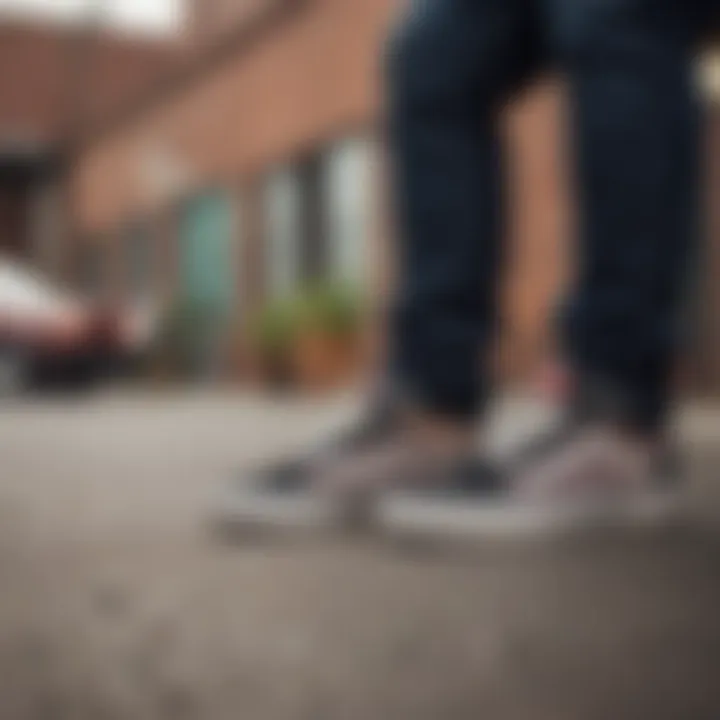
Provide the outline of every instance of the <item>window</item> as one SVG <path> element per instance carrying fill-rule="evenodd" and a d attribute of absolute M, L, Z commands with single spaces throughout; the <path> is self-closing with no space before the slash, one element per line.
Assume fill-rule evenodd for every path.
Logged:
<path fill-rule="evenodd" d="M 153 234 L 149 223 L 137 221 L 127 226 L 122 238 L 124 275 L 125 279 L 124 288 L 131 298 L 146 298 L 154 292 L 154 275 L 156 259 Z"/>
<path fill-rule="evenodd" d="M 271 175 L 268 182 L 265 207 L 266 225 L 266 261 L 269 292 L 274 297 L 290 294 L 304 284 L 320 280 L 332 280 L 359 285 L 365 284 L 368 267 L 368 245 L 370 222 L 370 147 L 366 140 L 352 139 L 338 144 L 327 152 L 311 155 Z"/>
<path fill-rule="evenodd" d="M 340 143 L 327 155 L 325 177 L 325 191 L 327 202 L 328 235 L 331 239 L 329 246 L 329 269 L 332 277 L 340 282 L 363 286 L 367 278 L 369 259 L 369 246 L 371 215 L 371 150 L 369 142 L 363 139 L 352 139 Z"/>
<path fill-rule="evenodd" d="M 108 291 L 108 259 L 107 244 L 109 237 L 94 236 L 86 239 L 79 246 L 76 260 L 74 277 L 79 290 L 93 297 L 101 297 Z"/>
<path fill-rule="evenodd" d="M 301 206 L 300 231 L 300 269 L 302 280 L 306 283 L 320 281 L 328 276 L 328 256 L 329 238 L 326 211 L 327 198 L 323 186 L 323 158 L 319 155 L 314 155 L 304 159 L 297 167 Z"/>
<path fill-rule="evenodd" d="M 56 183 L 46 182 L 37 188 L 32 199 L 31 221 L 31 241 L 33 248 L 33 255 L 37 265 L 52 273 L 58 269 L 60 262 L 59 252 L 61 252 L 64 217 L 62 211 L 61 196 L 59 187 Z"/>
<path fill-rule="evenodd" d="M 301 280 L 300 246 L 301 202 L 300 184 L 297 175 L 292 169 L 287 168 L 276 172 L 269 179 L 265 201 L 266 235 L 266 267 L 269 294 L 274 297 L 287 295 L 296 290 Z"/>

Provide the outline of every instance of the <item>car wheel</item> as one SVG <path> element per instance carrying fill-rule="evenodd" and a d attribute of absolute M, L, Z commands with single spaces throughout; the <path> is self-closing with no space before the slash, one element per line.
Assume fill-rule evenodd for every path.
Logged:
<path fill-rule="evenodd" d="M 23 353 L 16 349 L 0 347 L 0 398 L 13 397 L 19 395 L 27 389 L 29 377 L 27 361 Z"/>

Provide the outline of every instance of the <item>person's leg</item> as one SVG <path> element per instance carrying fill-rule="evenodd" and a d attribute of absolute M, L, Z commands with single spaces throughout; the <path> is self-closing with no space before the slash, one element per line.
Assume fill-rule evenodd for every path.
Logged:
<path fill-rule="evenodd" d="M 391 139 L 399 214 L 399 301 L 389 340 L 393 357 L 388 391 L 374 403 L 367 421 L 300 460 L 273 466 L 242 480 L 242 488 L 253 487 L 257 492 L 235 494 L 223 513 L 233 524 L 255 518 L 294 521 L 305 517 L 303 507 L 315 518 L 317 506 L 355 505 L 354 498 L 368 499 L 397 485 L 446 487 L 464 483 L 469 474 L 485 482 L 485 472 L 474 467 L 475 442 L 471 420 L 483 399 L 479 356 L 492 331 L 500 239 L 500 187 L 496 127 L 499 105 L 536 62 L 535 0 L 416 0 L 398 32 L 393 36 L 388 57 Z M 298 504 L 297 498 L 312 496 L 311 503 Z"/>
<path fill-rule="evenodd" d="M 509 477 L 488 491 L 475 483 L 460 486 L 460 493 L 396 493 L 384 500 L 382 518 L 396 532 L 446 534 L 565 528 L 600 520 L 620 521 L 664 517 L 677 507 L 672 479 L 676 472 L 661 443 L 682 307 L 681 290 L 695 243 L 697 217 L 698 133 L 691 73 L 694 10 L 686 0 L 542 0 L 546 45 L 569 76 L 574 125 L 580 228 L 579 275 L 568 313 L 566 346 L 574 374 L 568 400 L 570 411 L 558 426 L 514 453 L 504 465 Z M 464 388 L 460 396 L 469 397 L 462 349 L 458 359 L 441 367 L 454 369 Z M 487 329 L 486 303 L 475 308 L 481 329 Z M 438 334 L 447 339 L 443 325 L 437 325 Z M 454 350 L 464 347 L 454 335 Z M 458 334 L 470 345 L 469 334 Z"/>
<path fill-rule="evenodd" d="M 612 395 L 634 425 L 651 430 L 664 421 L 681 316 L 685 268 L 695 249 L 698 231 L 698 122 L 692 75 L 694 34 L 692 4 L 682 0 L 546 0 L 552 29 L 551 38 L 559 62 L 569 77 L 577 167 L 580 248 L 577 284 L 566 309 L 566 347 L 581 388 L 591 388 L 590 395 Z"/>
<path fill-rule="evenodd" d="M 399 294 L 390 342 L 395 379 L 417 403 L 430 411 L 462 419 L 472 418 L 481 406 L 486 389 L 481 366 L 481 350 L 487 348 L 494 329 L 497 280 L 500 270 L 502 189 L 497 132 L 498 111 L 513 89 L 538 63 L 539 37 L 535 0 L 417 0 L 391 44 L 389 62 L 391 148 L 394 169 L 399 226 Z"/>
<path fill-rule="evenodd" d="M 624 513 L 629 507 L 666 506 L 667 489 L 675 487 L 676 471 L 665 430 L 677 347 L 680 342 L 686 270 L 694 255 L 698 232 L 699 132 L 693 85 L 693 48 L 696 32 L 694 7 L 683 0 L 545 0 L 549 44 L 569 80 L 576 168 L 575 183 L 579 220 L 579 265 L 575 288 L 566 307 L 564 348 L 573 374 L 568 416 L 558 429 L 518 455 L 514 486 L 522 498 L 557 500 L 562 495 L 600 507 L 612 498 Z"/>

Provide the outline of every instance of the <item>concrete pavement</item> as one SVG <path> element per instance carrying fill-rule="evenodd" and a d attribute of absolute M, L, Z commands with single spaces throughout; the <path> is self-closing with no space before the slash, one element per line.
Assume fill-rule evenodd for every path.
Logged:
<path fill-rule="evenodd" d="M 489 718 L 493 720 L 716 720 L 720 715 L 720 417 L 712 408 L 684 412 L 681 425 L 701 518 L 695 525 L 660 535 L 593 538 L 580 543 L 492 544 L 464 553 L 427 553 L 365 541 L 221 545 L 206 530 L 203 517 L 213 490 L 241 466 L 300 444 L 349 416 L 352 402 L 274 402 L 225 394 L 148 395 L 116 393 L 70 401 L 55 400 L 3 406 L 0 415 L 0 719 L 105 719 L 380 720 Z M 500 446 L 542 419 L 543 410 L 518 402 L 505 404 L 493 443 Z"/>

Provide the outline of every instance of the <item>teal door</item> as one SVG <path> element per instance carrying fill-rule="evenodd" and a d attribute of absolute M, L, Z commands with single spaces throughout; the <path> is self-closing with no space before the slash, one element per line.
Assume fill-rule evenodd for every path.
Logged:
<path fill-rule="evenodd" d="M 181 286 L 186 300 L 205 306 L 210 306 L 219 311 L 227 312 L 231 310 L 236 291 L 233 242 L 235 227 L 232 204 L 226 193 L 217 192 L 206 194 L 189 201 L 184 208 L 181 224 Z"/>
<path fill-rule="evenodd" d="M 221 191 L 202 195 L 188 202 L 182 212 L 180 232 L 180 285 L 190 336 L 186 341 L 189 351 L 190 369 L 193 375 L 201 377 L 213 376 L 222 372 L 223 358 L 235 306 L 237 277 L 235 244 L 236 226 L 233 204 L 228 195 Z"/>

